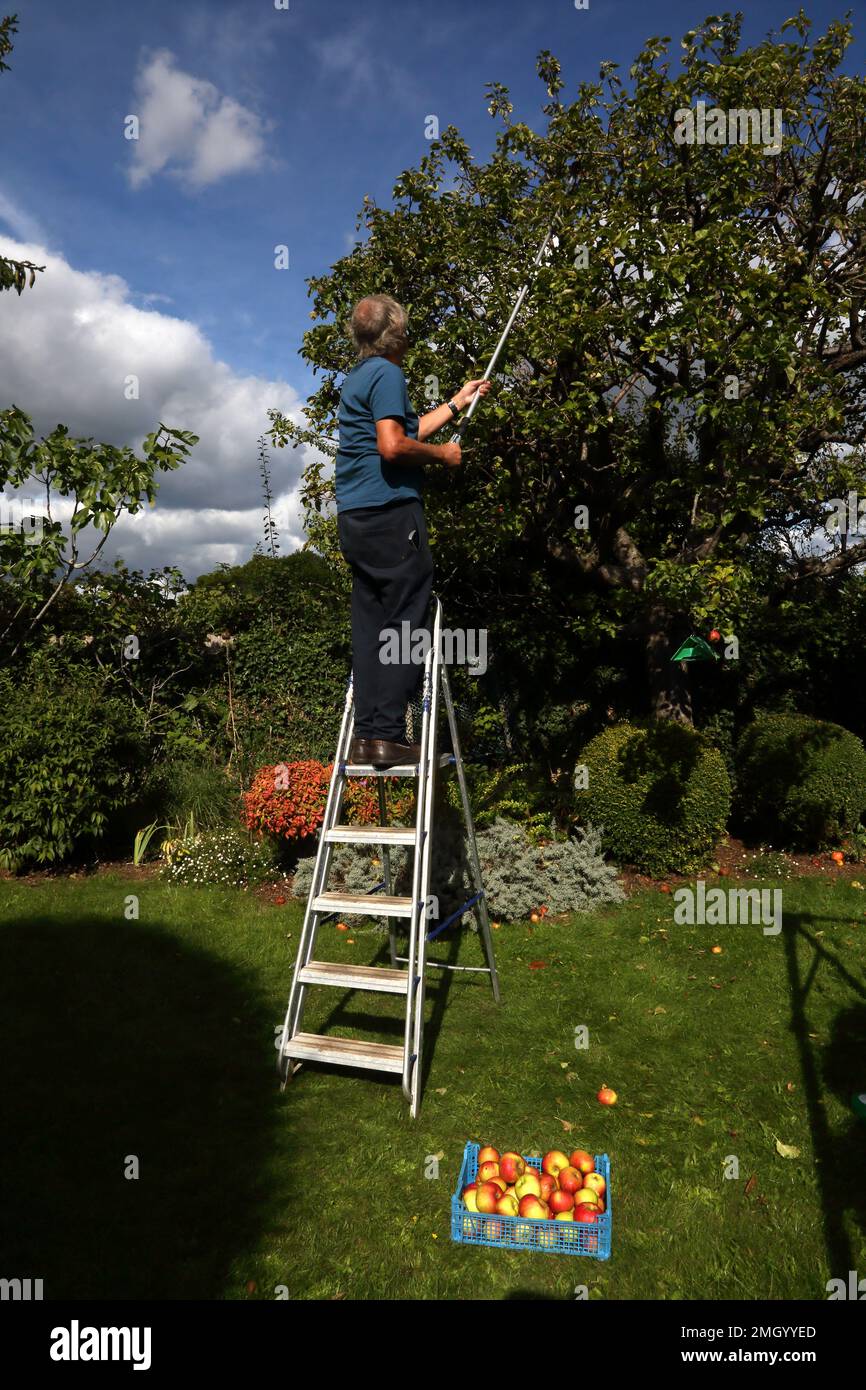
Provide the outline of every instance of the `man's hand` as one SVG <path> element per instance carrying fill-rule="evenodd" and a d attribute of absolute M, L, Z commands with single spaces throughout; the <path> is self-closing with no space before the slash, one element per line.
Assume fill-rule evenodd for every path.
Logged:
<path fill-rule="evenodd" d="M 455 467 L 460 465 L 461 461 L 461 447 L 458 441 L 440 446 L 440 457 L 442 462 L 449 467 Z"/>
<path fill-rule="evenodd" d="M 482 398 L 491 390 L 491 383 L 486 378 L 468 381 L 455 395 L 455 401 L 461 409 L 466 408 L 471 402 L 477 391 Z"/>

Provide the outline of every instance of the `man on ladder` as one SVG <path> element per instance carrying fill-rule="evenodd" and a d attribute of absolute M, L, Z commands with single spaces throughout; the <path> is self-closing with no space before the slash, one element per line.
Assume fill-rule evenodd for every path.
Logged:
<path fill-rule="evenodd" d="M 401 305 L 388 295 L 376 294 L 363 298 L 354 308 L 349 326 L 360 358 L 344 380 L 339 410 L 339 443 L 335 471 L 340 547 L 353 572 L 352 635 L 355 718 L 351 762 L 382 768 L 419 761 L 420 744 L 406 742 L 405 711 L 421 679 L 421 669 L 412 663 L 383 663 L 380 650 L 386 630 L 402 631 L 401 624 L 408 623 L 413 645 L 417 633 L 428 631 L 433 572 L 422 501 L 423 465 L 436 461 L 455 468 L 461 461 L 460 442 L 433 444 L 424 442 L 459 416 L 475 397 L 488 394 L 489 380 L 470 380 L 446 403 L 419 417 L 411 405 L 401 364 L 408 348 L 407 317 Z"/>

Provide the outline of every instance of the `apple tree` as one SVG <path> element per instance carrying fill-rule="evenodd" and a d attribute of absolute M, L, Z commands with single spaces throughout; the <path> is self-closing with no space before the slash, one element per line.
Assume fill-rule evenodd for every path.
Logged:
<path fill-rule="evenodd" d="M 802 11 L 763 43 L 743 47 L 740 16 L 713 17 L 683 36 L 676 58 L 669 37 L 649 38 L 625 77 L 611 61 L 567 98 L 559 62 L 547 52 L 537 62 L 547 92 L 541 133 L 515 118 L 507 89 L 495 83 L 488 90 L 489 111 L 499 124 L 493 156 L 480 163 L 452 126 L 395 183 L 390 209 L 365 198 L 358 222 L 367 239 L 309 285 L 314 307 L 302 352 L 324 379 L 308 403 L 305 429 L 272 411 L 273 440 L 320 445 L 305 470 L 305 500 L 320 545 L 333 493 L 331 460 L 341 379 L 355 359 L 346 323 L 355 300 L 373 291 L 392 293 L 408 310 L 412 344 L 405 366 L 416 409 L 440 401 L 486 362 L 537 248 L 551 223 L 557 231 L 495 375 L 495 388 L 470 423 L 462 468 L 431 479 L 428 513 L 447 617 L 490 627 L 492 648 L 516 685 L 552 668 L 581 672 L 603 651 L 639 649 L 645 674 L 645 703 L 658 717 L 691 720 L 689 679 L 670 656 L 689 629 L 734 633 L 765 606 L 795 600 L 800 585 L 851 570 L 866 558 L 866 541 L 821 532 L 833 500 L 863 487 L 866 399 L 865 81 L 842 70 L 852 29 L 835 21 L 817 38 Z M 695 126 L 698 102 L 726 117 Z"/>

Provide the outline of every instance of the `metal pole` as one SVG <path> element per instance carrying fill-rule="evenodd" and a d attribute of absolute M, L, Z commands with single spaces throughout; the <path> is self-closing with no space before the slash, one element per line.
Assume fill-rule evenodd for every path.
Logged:
<path fill-rule="evenodd" d="M 491 375 L 532 283 L 532 274 L 521 288 L 507 322 L 481 380 L 486 381 Z M 462 435 L 472 416 L 480 398 L 480 393 L 476 392 L 465 416 L 453 434 L 451 442 L 460 442 Z M 532 262 L 531 271 L 535 270 L 540 263 L 554 233 L 553 224 L 548 231 Z M 576 177 L 572 175 L 567 186 L 568 192 L 576 182 Z"/>

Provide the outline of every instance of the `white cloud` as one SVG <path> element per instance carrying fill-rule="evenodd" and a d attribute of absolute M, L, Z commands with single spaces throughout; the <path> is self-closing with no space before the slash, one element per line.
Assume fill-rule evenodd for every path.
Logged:
<path fill-rule="evenodd" d="M 253 111 L 222 93 L 211 83 L 178 69 L 173 53 L 161 49 L 147 59 L 137 73 L 132 113 L 139 117 L 139 140 L 130 142 L 132 163 L 128 176 L 132 188 L 139 188 L 160 172 L 166 172 L 194 191 L 233 174 L 260 169 L 267 161 L 264 138 L 269 126 Z"/>
<path fill-rule="evenodd" d="M 157 507 L 121 519 L 103 553 L 108 559 L 120 552 L 133 567 L 147 569 L 175 563 L 189 579 L 223 561 L 233 563 L 245 560 L 262 534 L 257 438 L 269 428 L 268 409 L 275 406 L 296 420 L 302 419 L 302 400 L 287 382 L 240 374 L 215 357 L 208 340 L 196 324 L 132 302 L 130 286 L 119 276 L 77 270 L 41 245 L 3 240 L 4 255 L 46 264 L 45 274 L 20 298 L 6 295 L 0 355 L 3 406 L 14 403 L 31 416 L 40 435 L 63 421 L 73 434 L 140 449 L 144 436 L 159 423 L 196 432 L 201 438 L 189 460 L 176 473 L 162 474 Z M 298 486 L 307 450 L 270 450 L 275 517 L 281 534 L 282 554 L 302 543 Z M 139 400 L 125 400 L 125 381 L 132 375 L 139 380 Z"/>

